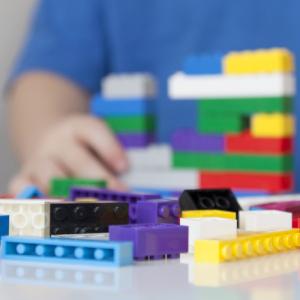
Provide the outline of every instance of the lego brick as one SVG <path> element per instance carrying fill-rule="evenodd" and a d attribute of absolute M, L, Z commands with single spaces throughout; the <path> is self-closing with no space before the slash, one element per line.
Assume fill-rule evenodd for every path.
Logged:
<path fill-rule="evenodd" d="M 126 152 L 131 170 L 144 170 L 148 171 L 157 170 L 167 170 L 171 169 L 172 161 L 172 150 L 170 146 L 166 144 L 159 144 L 153 145 L 148 147 L 144 149 L 131 149 L 126 151 Z"/>
<path fill-rule="evenodd" d="M 266 138 L 270 137 L 273 138 L 292 137 L 295 133 L 295 121 L 292 115 L 276 113 L 272 114 L 266 114 L 260 113 L 262 114 L 256 114 L 251 117 L 251 134 L 255 137 L 261 137 Z"/>
<path fill-rule="evenodd" d="M 133 192 L 146 193 L 154 193 L 158 194 L 163 198 L 176 198 L 180 195 L 182 191 L 181 191 L 174 189 L 164 189 L 146 188 L 132 188 Z"/>
<path fill-rule="evenodd" d="M 169 78 L 168 83 L 169 98 L 176 100 L 197 99 L 206 98 L 206 99 L 242 97 L 270 97 L 293 96 L 295 93 L 295 77 L 291 74 L 284 74 L 280 73 L 268 74 L 246 75 L 242 76 L 236 75 L 187 75 L 181 72 L 177 72 Z"/>
<path fill-rule="evenodd" d="M 292 213 L 294 217 L 294 215 L 300 214 L 300 201 L 298 200 L 292 200 L 294 201 L 278 202 L 272 202 L 264 204 L 257 204 L 249 207 L 250 210 L 276 210 L 288 212 Z"/>
<path fill-rule="evenodd" d="M 284 112 L 288 113 L 293 111 L 293 99 L 289 97 L 257 97 L 253 98 L 249 97 L 245 98 L 228 98 L 206 99 L 201 99 L 201 101 L 196 101 L 197 107 L 198 115 L 214 114 L 218 113 L 224 115 L 224 113 L 232 115 L 248 115 L 256 113 L 265 113 Z"/>
<path fill-rule="evenodd" d="M 222 65 L 223 55 L 221 54 L 216 54 L 218 53 L 210 55 L 206 54 L 189 56 L 184 60 L 183 67 L 183 72 L 190 75 L 201 74 L 218 74 L 222 73 Z"/>
<path fill-rule="evenodd" d="M 9 233 L 9 216 L 7 215 L 0 215 L 0 242 L 2 237 L 8 235 Z"/>
<path fill-rule="evenodd" d="M 138 134 L 117 134 L 117 138 L 124 148 L 143 148 L 147 146 L 148 146 L 154 142 L 155 138 L 154 139 L 154 134 L 140 133 Z"/>
<path fill-rule="evenodd" d="M 180 253 L 188 252 L 188 227 L 171 224 L 137 224 L 135 225 L 113 226 L 109 227 L 110 240 L 120 241 L 132 241 L 134 245 L 134 258 L 138 260 L 151 259 L 161 259 L 165 257 L 170 258 L 178 258 Z"/>
<path fill-rule="evenodd" d="M 16 199 L 25 199 L 40 198 L 45 197 L 43 193 L 35 186 L 28 186 L 24 188 L 20 193 L 16 195 Z"/>
<path fill-rule="evenodd" d="M 78 186 L 82 186 L 93 187 L 102 188 L 106 187 L 106 182 L 102 180 L 97 179 L 79 178 L 68 178 L 56 177 L 51 179 L 50 186 L 50 195 L 54 197 L 61 197 L 65 198 L 69 196 L 69 193 L 72 187 Z"/>
<path fill-rule="evenodd" d="M 219 134 L 238 133 L 243 131 L 249 127 L 249 118 L 244 116 L 234 115 L 229 115 L 223 116 L 225 115 L 209 114 L 202 114 L 198 119 L 197 128 L 199 132 L 207 134 Z"/>
<path fill-rule="evenodd" d="M 110 126 L 111 129 L 117 133 L 134 133 L 153 132 L 154 130 L 155 124 L 155 120 L 153 116 L 147 115 L 143 115 L 145 116 L 136 116 L 106 117 L 105 119 L 106 123 Z"/>
<path fill-rule="evenodd" d="M 260 190 L 258 189 L 266 190 L 273 193 L 280 192 L 289 191 L 293 189 L 293 173 L 281 174 L 272 173 L 238 172 L 212 172 L 202 171 L 200 177 L 201 175 L 201 188 L 216 188 L 229 187 L 233 189 L 253 189 Z"/>
<path fill-rule="evenodd" d="M 170 169 L 168 170 L 136 170 L 138 171 L 133 170 L 121 177 L 124 182 L 130 187 L 133 188 L 162 189 L 166 190 L 168 189 L 181 190 L 189 188 L 199 188 L 199 172 L 192 170 L 182 170 Z"/>
<path fill-rule="evenodd" d="M 207 135 L 199 134 L 196 130 L 192 129 L 181 129 L 174 132 L 171 139 L 171 147 L 176 151 L 193 151 L 198 152 L 196 151 L 209 152 L 224 152 L 225 148 L 224 137 L 220 135 Z"/>
<path fill-rule="evenodd" d="M 220 210 L 235 212 L 237 213 L 241 209 L 239 204 L 233 192 L 229 189 L 197 189 L 193 190 L 187 190 L 183 191 L 179 198 L 180 207 L 182 211 L 201 210 L 211 210 L 215 209 Z"/>
<path fill-rule="evenodd" d="M 240 134 L 234 134 L 225 136 L 225 152 L 231 153 L 258 154 L 289 154 L 293 152 L 293 138 L 259 138 L 252 136 L 250 132 L 247 131 Z"/>
<path fill-rule="evenodd" d="M 189 246 L 189 253 L 194 253 L 194 247 L 196 240 L 210 239 L 227 238 L 235 238 L 237 235 L 237 219 L 229 219 L 214 217 L 208 217 L 206 218 L 180 218 L 180 225 L 187 226 L 189 230 L 188 234 Z"/>
<path fill-rule="evenodd" d="M 158 200 L 154 200 L 140 201 L 136 204 L 136 214 L 137 216 L 136 223 L 141 224 L 146 224 L 150 223 L 154 224 L 165 223 L 169 223 L 178 224 L 180 215 L 180 209 L 178 200 L 169 200 L 162 199 Z"/>
<path fill-rule="evenodd" d="M 266 211 L 239 211 L 239 228 L 243 230 L 255 232 L 276 231 L 280 231 L 292 229 L 292 214 L 287 212 L 280 211 L 274 210 L 270 210 Z"/>
<path fill-rule="evenodd" d="M 292 223 L 292 227 L 296 229 L 300 229 L 300 218 L 299 217 L 295 217 L 295 219 L 293 216 Z"/>
<path fill-rule="evenodd" d="M 223 61 L 223 68 L 224 74 L 237 74 L 270 73 L 289 73 L 294 71 L 294 58 L 292 53 L 286 49 L 282 48 L 275 48 L 271 49 L 261 49 L 253 51 L 230 52 L 224 56 Z"/>
<path fill-rule="evenodd" d="M 111 74 L 106 77 L 102 80 L 101 86 L 102 96 L 108 100 L 121 99 L 132 99 L 136 98 L 137 100 L 142 98 L 143 99 L 147 98 L 152 99 L 156 97 L 157 91 L 156 82 L 153 76 L 149 74 L 145 73 L 132 73 L 130 74 L 122 73 L 120 74 Z"/>
<path fill-rule="evenodd" d="M 195 243 L 195 261 L 198 263 L 209 263 L 216 264 L 228 261 L 233 261 L 241 259 L 245 259 L 270 254 L 274 254 L 280 252 L 296 249 L 300 247 L 300 235 L 299 230 L 293 229 L 293 230 L 251 234 L 239 237 L 235 239 L 209 240 L 197 240 Z"/>
<path fill-rule="evenodd" d="M 236 213 L 222 210 L 216 210 L 218 209 L 214 210 L 200 210 L 182 211 L 181 219 L 182 218 L 196 218 L 213 217 L 231 219 L 236 219 L 237 217 Z"/>
<path fill-rule="evenodd" d="M 112 202 L 96 202 L 92 203 L 80 202 L 74 202 L 54 203 L 50 204 L 50 234 L 53 235 L 87 233 L 97 233 L 108 232 L 108 225 L 114 225 L 129 224 L 128 207 L 128 203 Z"/>
<path fill-rule="evenodd" d="M 36 261 L 46 263 L 85 264 L 112 267 L 131 265 L 133 261 L 132 242 L 91 241 L 60 239 L 37 239 L 22 237 L 4 237 L 2 241 L 2 258 L 7 260 Z"/>
<path fill-rule="evenodd" d="M 185 152 L 175 152 L 173 156 L 173 166 L 179 168 L 189 168 L 206 170 L 217 171 L 229 171 L 252 172 L 259 172 L 276 173 L 289 172 L 293 170 L 292 155 L 286 155 L 279 156 L 271 155 L 253 155 L 231 154 L 215 154 L 207 153 Z"/>
<path fill-rule="evenodd" d="M 100 95 L 96 95 L 90 102 L 90 110 L 91 114 L 98 117 L 119 116 L 129 116 L 148 115 L 155 114 L 155 101 L 149 101 L 146 99 L 114 99 L 114 101 L 108 101 Z"/>

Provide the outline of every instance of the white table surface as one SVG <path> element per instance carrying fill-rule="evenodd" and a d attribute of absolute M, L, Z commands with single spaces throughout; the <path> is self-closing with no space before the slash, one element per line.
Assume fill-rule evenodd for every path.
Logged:
<path fill-rule="evenodd" d="M 115 299 L 122 300 L 147 299 L 151 300 L 162 299 L 170 299 L 174 300 L 195 299 L 200 300 L 204 299 L 241 300 L 281 300 L 300 299 L 300 251 L 293 251 L 264 257 L 219 265 L 196 265 L 190 255 L 182 255 L 180 259 L 140 262 L 131 267 L 115 268 L 101 268 L 80 266 L 52 265 L 41 263 L 6 261 L 1 261 L 0 300 L 48 300 L 61 299 L 66 300 Z"/>

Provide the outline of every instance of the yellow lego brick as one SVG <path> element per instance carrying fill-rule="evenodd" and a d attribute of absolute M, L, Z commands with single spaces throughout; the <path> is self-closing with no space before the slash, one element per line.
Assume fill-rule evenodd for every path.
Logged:
<path fill-rule="evenodd" d="M 218 210 L 193 210 L 189 211 L 182 211 L 182 218 L 193 218 L 212 217 L 216 217 L 230 219 L 236 219 L 236 214 L 237 213 L 233 212 Z"/>
<path fill-rule="evenodd" d="M 240 74 L 263 73 L 275 73 L 279 72 L 284 73 L 294 72 L 294 58 L 291 52 L 286 49 L 282 48 L 274 48 L 272 49 L 264 49 L 252 51 L 231 52 L 224 56 L 223 61 L 223 72 L 226 74 Z"/>
<path fill-rule="evenodd" d="M 215 264 L 223 262 L 242 259 L 276 253 L 295 249 L 300 247 L 300 233 L 299 229 L 295 229 L 291 230 L 278 232 L 272 232 L 242 236 L 231 240 L 197 240 L 195 243 L 195 261 L 199 263 L 210 263 Z"/>
<path fill-rule="evenodd" d="M 295 124 L 294 117 L 289 114 L 283 114 L 277 113 L 271 114 L 267 114 L 261 113 L 263 114 L 256 114 L 251 117 L 251 134 L 255 137 L 268 137 L 273 138 L 292 137 L 295 133 Z"/>
<path fill-rule="evenodd" d="M 99 200 L 95 198 L 77 198 L 76 197 L 75 202 L 86 203 L 92 203 L 99 202 Z"/>

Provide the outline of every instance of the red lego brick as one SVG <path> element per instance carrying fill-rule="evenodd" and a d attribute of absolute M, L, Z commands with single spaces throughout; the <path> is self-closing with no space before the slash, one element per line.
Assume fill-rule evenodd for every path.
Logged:
<path fill-rule="evenodd" d="M 292 223 L 292 227 L 298 229 L 300 229 L 300 217 L 298 216 L 294 217 L 293 216 Z"/>
<path fill-rule="evenodd" d="M 292 190 L 293 186 L 293 178 L 292 174 L 288 173 L 284 174 L 264 173 L 256 173 L 234 172 L 204 172 L 206 171 L 200 173 L 199 180 L 202 188 L 222 188 L 245 189 L 253 189 L 257 190 L 260 189 L 265 190 L 272 193 L 281 192 Z"/>
<path fill-rule="evenodd" d="M 240 134 L 232 134 L 225 136 L 225 152 L 230 153 L 249 153 L 270 154 L 290 154 L 293 150 L 293 138 L 256 138 L 252 136 L 249 131 L 247 131 Z"/>

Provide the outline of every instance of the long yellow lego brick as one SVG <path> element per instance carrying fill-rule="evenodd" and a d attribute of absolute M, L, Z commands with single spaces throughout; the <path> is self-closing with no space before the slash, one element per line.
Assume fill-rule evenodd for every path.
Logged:
<path fill-rule="evenodd" d="M 260 114 L 256 114 L 251 117 L 251 134 L 255 137 L 266 137 L 275 138 L 292 137 L 295 132 L 295 124 L 294 117 L 289 114 L 283 114 L 279 113 L 269 114 L 262 113 Z"/>
<path fill-rule="evenodd" d="M 293 229 L 293 230 L 263 233 L 262 234 L 244 235 L 235 239 L 213 240 L 197 240 L 195 243 L 194 254 L 195 252 L 195 261 L 199 263 L 209 263 L 216 264 L 228 261 L 232 261 L 242 259 L 277 253 L 295 249 L 300 247 L 300 233 L 299 229 Z"/>
<path fill-rule="evenodd" d="M 230 219 L 236 219 L 236 214 L 237 213 L 233 212 L 218 210 L 192 210 L 188 211 L 182 211 L 182 218 L 193 218 L 212 217 L 216 217 Z"/>
<path fill-rule="evenodd" d="M 275 48 L 267 50 L 263 49 L 254 51 L 231 52 L 224 56 L 223 61 L 223 72 L 226 74 L 242 74 L 265 73 L 289 73 L 294 71 L 294 58 L 291 52 L 286 49 L 282 48 Z"/>

